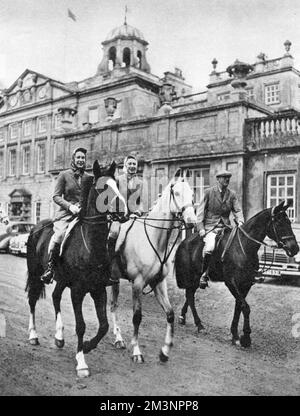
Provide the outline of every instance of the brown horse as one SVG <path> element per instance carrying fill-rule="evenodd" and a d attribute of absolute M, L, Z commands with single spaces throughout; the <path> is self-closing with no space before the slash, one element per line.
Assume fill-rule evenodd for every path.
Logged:
<path fill-rule="evenodd" d="M 111 201 L 117 197 L 125 203 L 117 188 L 114 176 L 116 165 L 113 161 L 108 169 L 101 169 L 97 161 L 93 165 L 94 178 L 90 177 L 88 182 L 83 188 L 83 193 L 86 192 L 87 202 L 84 216 L 77 222 L 67 240 L 55 274 L 56 284 L 52 295 L 55 312 L 56 322 L 55 345 L 59 348 L 64 347 L 63 324 L 61 314 L 60 304 L 63 291 L 68 286 L 71 290 L 71 296 L 76 322 L 76 332 L 78 339 L 77 352 L 76 356 L 77 364 L 76 370 L 79 377 L 85 377 L 89 375 L 89 370 L 85 360 L 84 354 L 95 348 L 99 342 L 108 331 L 108 323 L 106 310 L 107 302 L 106 284 L 108 278 L 107 271 L 108 263 L 106 245 L 110 215 Z M 37 300 L 45 294 L 44 285 L 40 278 L 47 264 L 49 242 L 53 232 L 52 221 L 44 220 L 33 228 L 28 239 L 27 254 L 28 277 L 26 288 L 28 295 L 30 309 L 29 330 L 29 339 L 31 345 L 39 345 L 35 324 L 35 308 Z M 85 324 L 82 311 L 82 305 L 84 298 L 88 292 L 93 299 L 99 323 L 99 328 L 95 337 L 88 341 L 83 341 L 85 330 Z"/>
<path fill-rule="evenodd" d="M 246 301 L 246 297 L 253 283 L 258 262 L 257 252 L 265 237 L 267 236 L 276 242 L 278 247 L 282 247 L 291 258 L 300 250 L 292 230 L 290 221 L 285 213 L 289 205 L 284 206 L 284 200 L 278 206 L 261 211 L 250 219 L 241 227 L 236 229 L 233 238 L 229 240 L 230 230 L 226 231 L 215 251 L 209 271 L 210 278 L 214 281 L 223 281 L 236 300 L 234 314 L 231 326 L 232 344 L 240 344 L 244 347 L 249 347 L 251 343 L 250 313 L 250 307 Z M 175 257 L 175 271 L 178 288 L 185 289 L 186 300 L 181 312 L 179 322 L 185 325 L 185 317 L 189 305 L 193 314 L 195 324 L 199 331 L 204 328 L 196 310 L 194 297 L 199 284 L 202 267 L 202 258 L 203 240 L 198 233 L 190 236 L 179 245 Z M 239 339 L 238 326 L 241 311 L 244 317 L 243 335 Z"/>

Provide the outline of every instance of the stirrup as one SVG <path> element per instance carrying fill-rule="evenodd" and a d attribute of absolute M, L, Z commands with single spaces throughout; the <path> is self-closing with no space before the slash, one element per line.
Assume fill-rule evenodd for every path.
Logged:
<path fill-rule="evenodd" d="M 201 276 L 200 279 L 199 284 L 199 288 L 204 289 L 209 286 L 208 283 L 208 277 L 206 276 Z"/>
<path fill-rule="evenodd" d="M 54 277 L 54 272 L 50 270 L 49 271 L 45 271 L 43 275 L 41 276 L 40 280 L 45 284 L 49 284 L 53 283 Z"/>

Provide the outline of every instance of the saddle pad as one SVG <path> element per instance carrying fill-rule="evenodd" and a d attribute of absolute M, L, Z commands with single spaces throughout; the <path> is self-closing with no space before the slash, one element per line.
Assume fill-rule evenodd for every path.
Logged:
<path fill-rule="evenodd" d="M 75 217 L 69 224 L 66 231 L 65 235 L 60 247 L 60 256 L 62 255 L 64 248 L 64 247 L 69 236 L 76 223 L 80 220 L 79 219 L 78 217 Z"/>

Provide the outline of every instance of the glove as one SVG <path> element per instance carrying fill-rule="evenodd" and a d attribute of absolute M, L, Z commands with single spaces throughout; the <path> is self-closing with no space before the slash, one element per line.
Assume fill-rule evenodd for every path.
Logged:
<path fill-rule="evenodd" d="M 238 226 L 240 227 L 244 225 L 245 224 L 241 221 L 238 221 Z"/>
<path fill-rule="evenodd" d="M 69 206 L 69 212 L 70 210 L 72 214 L 75 215 L 79 214 L 80 210 L 81 209 L 77 206 L 72 204 Z"/>
<path fill-rule="evenodd" d="M 205 230 L 204 229 L 200 229 L 199 233 L 200 237 L 204 237 L 205 235 Z"/>
<path fill-rule="evenodd" d="M 141 217 L 142 216 L 142 212 L 138 210 L 136 211 L 129 216 L 132 218 L 137 217 Z"/>

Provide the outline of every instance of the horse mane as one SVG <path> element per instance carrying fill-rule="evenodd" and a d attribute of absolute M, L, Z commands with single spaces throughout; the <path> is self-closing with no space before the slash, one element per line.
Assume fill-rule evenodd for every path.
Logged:
<path fill-rule="evenodd" d="M 244 225 L 249 225 L 254 221 L 255 221 L 258 216 L 261 216 L 267 213 L 268 211 L 270 214 L 271 208 L 267 208 L 265 209 L 261 211 L 260 211 L 254 215 L 249 219 L 246 221 Z"/>

